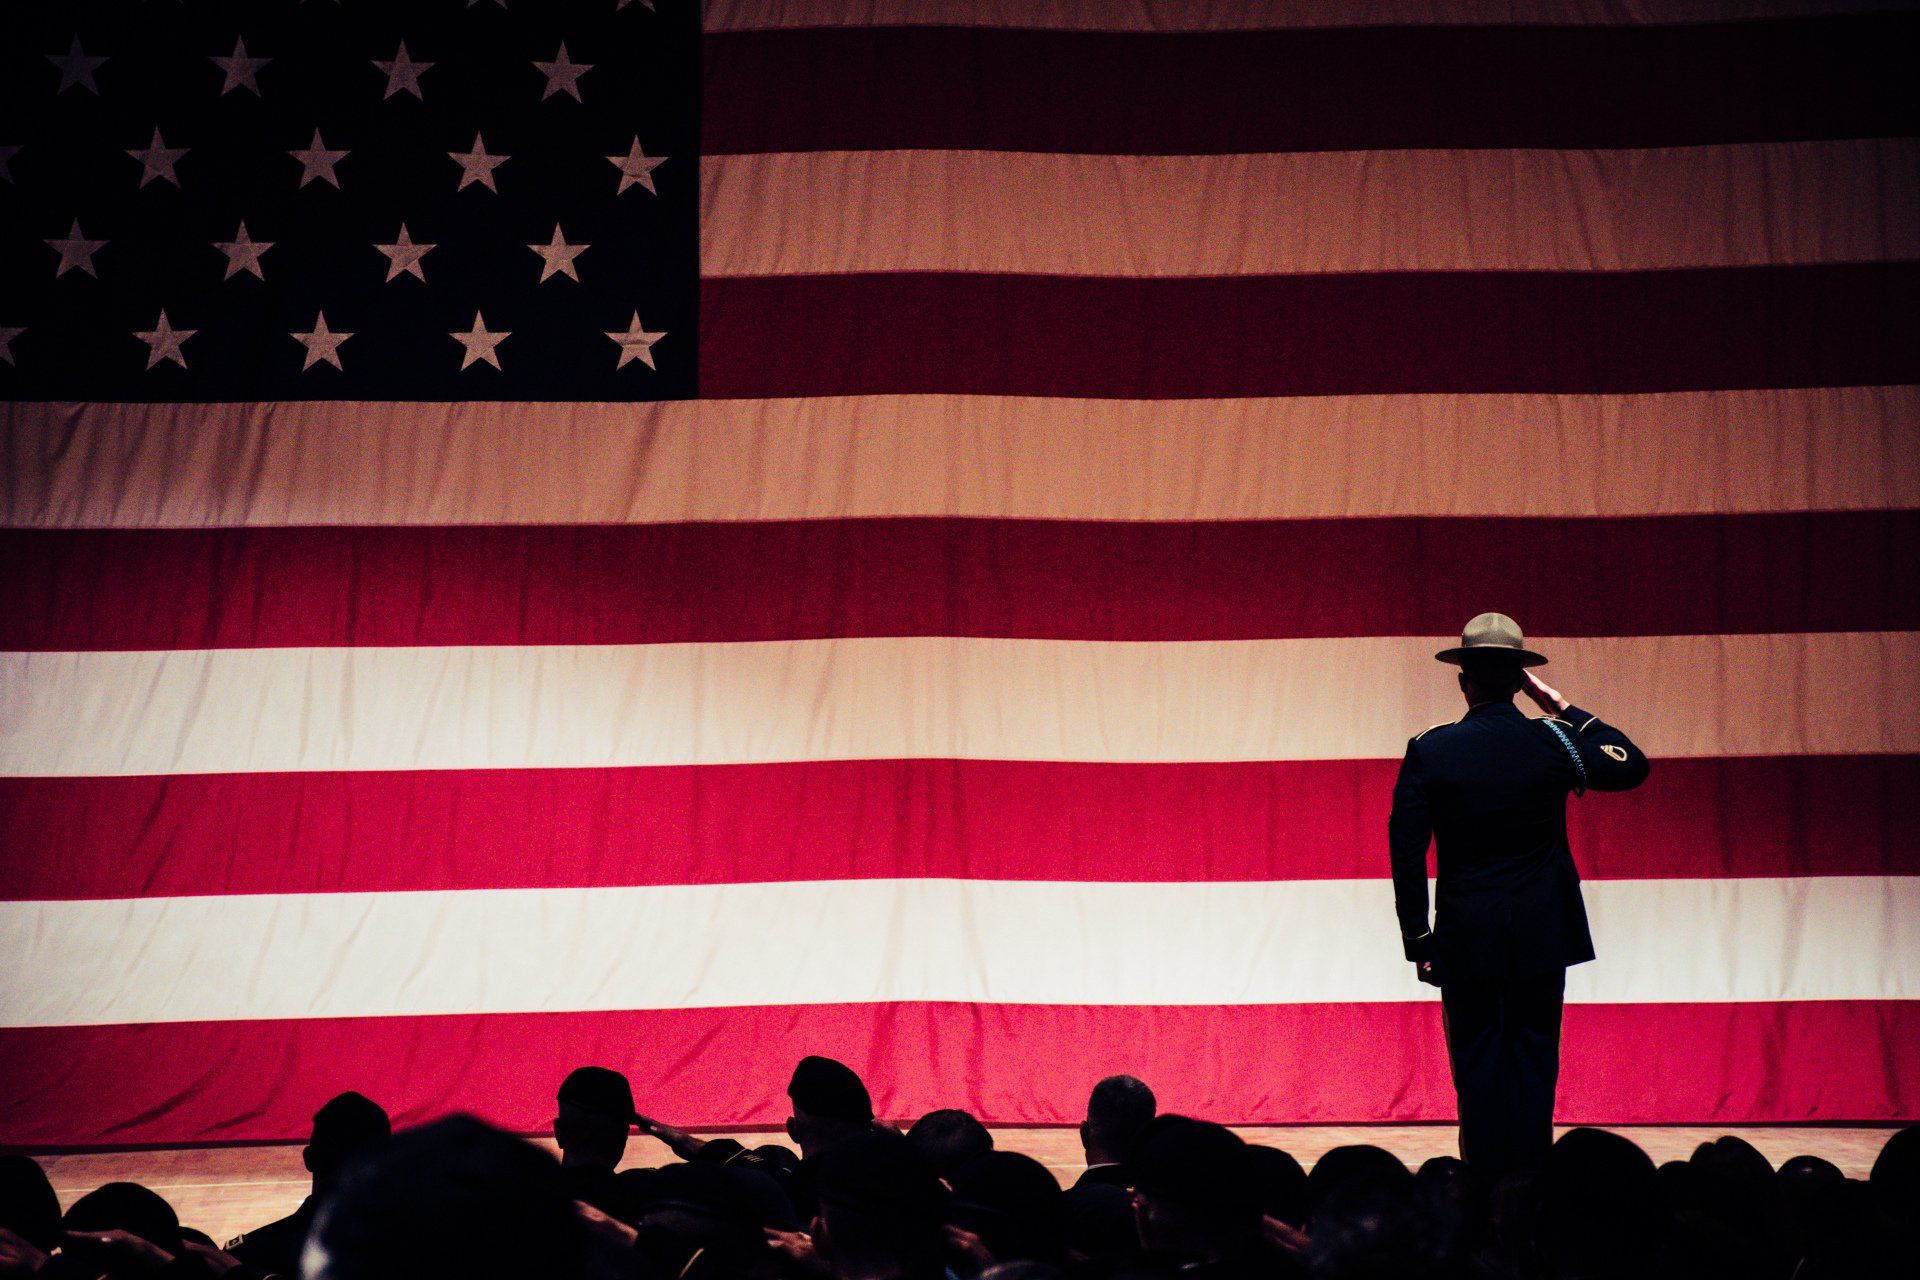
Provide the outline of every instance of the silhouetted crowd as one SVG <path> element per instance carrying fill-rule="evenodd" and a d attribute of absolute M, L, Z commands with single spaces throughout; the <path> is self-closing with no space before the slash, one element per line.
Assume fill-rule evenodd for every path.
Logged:
<path fill-rule="evenodd" d="M 934 1110 L 903 1131 L 875 1118 L 867 1088 L 848 1066 L 810 1056 L 792 1074 L 787 1146 L 700 1138 L 636 1112 L 627 1079 L 608 1068 L 580 1067 L 560 1085 L 553 1131 L 562 1157 L 465 1115 L 393 1134 L 385 1110 L 356 1092 L 336 1096 L 317 1112 L 305 1158 L 314 1191 L 294 1213 L 221 1246 L 183 1224 L 163 1197 L 137 1183 L 108 1183 L 61 1210 L 42 1168 L 26 1156 L 0 1157 L 0 1277 L 414 1280 L 424 1277 L 546 1277 L 574 1280 L 1234 1280 L 1328 1277 L 1340 1280 L 1585 1280 L 1589 1278 L 1845 1280 L 1920 1276 L 1920 1125 L 1893 1134 L 1864 1182 L 1820 1158 L 1800 1155 L 1776 1170 L 1750 1143 L 1725 1136 L 1660 1167 L 1624 1135 L 1585 1127 L 1561 1136 L 1541 1166 L 1488 1183 L 1459 1159 L 1433 1158 L 1414 1171 L 1379 1146 L 1349 1145 L 1325 1153 L 1310 1172 L 1284 1150 L 1247 1143 L 1222 1125 L 1158 1112 L 1149 1086 L 1125 1075 L 1095 1085 L 1080 1132 L 1088 1167 L 1070 1188 L 1030 1156 L 995 1149 L 990 1131 L 965 1110 Z M 671 1148 L 678 1162 L 619 1171 L 634 1127 Z"/>

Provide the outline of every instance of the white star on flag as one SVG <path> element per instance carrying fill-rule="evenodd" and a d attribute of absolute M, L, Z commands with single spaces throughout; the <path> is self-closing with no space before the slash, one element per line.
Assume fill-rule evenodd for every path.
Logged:
<path fill-rule="evenodd" d="M 462 177 L 456 190 L 464 190 L 469 184 L 478 183 L 493 191 L 499 191 L 494 181 L 493 170 L 510 158 L 506 155 L 490 155 L 486 152 L 481 134 L 477 132 L 472 149 L 468 153 L 448 152 L 449 156 L 462 167 Z"/>
<path fill-rule="evenodd" d="M 273 247 L 274 242 L 259 242 L 251 239 L 243 219 L 239 224 L 234 240 L 227 242 L 214 242 L 214 247 L 224 253 L 228 259 L 227 268 L 223 279 L 229 279 L 243 271 L 250 272 L 260 279 L 265 280 L 261 258 L 265 251 Z"/>
<path fill-rule="evenodd" d="M 303 373 L 319 362 L 329 363 L 337 369 L 343 369 L 339 354 L 339 346 L 352 336 L 352 332 L 335 332 L 328 330 L 323 311 L 319 311 L 314 326 L 309 332 L 291 332 L 290 336 L 304 345 L 306 354 L 302 367 Z"/>
<path fill-rule="evenodd" d="M 402 222 L 396 242 L 383 245 L 375 244 L 375 248 L 389 258 L 390 265 L 385 280 L 391 282 L 402 274 L 410 274 L 424 283 L 424 274 L 422 260 L 427 253 L 437 246 L 433 243 L 417 244 L 411 240 L 406 224 Z"/>
<path fill-rule="evenodd" d="M 423 102 L 424 96 L 420 81 L 421 75 L 435 64 L 430 61 L 423 62 L 411 59 L 402 39 L 393 61 L 373 60 L 373 65 L 387 75 L 387 84 L 383 97 L 383 101 L 404 89 Z"/>
<path fill-rule="evenodd" d="M 141 161 L 142 171 L 138 186 L 143 188 L 157 178 L 165 180 L 179 188 L 180 184 L 175 169 L 177 162 L 188 153 L 188 148 L 169 148 L 165 146 L 160 130 L 155 126 L 149 146 L 142 149 L 128 149 L 126 154 Z"/>
<path fill-rule="evenodd" d="M 26 331 L 23 327 L 14 327 L 0 326 L 0 361 L 13 366 L 15 361 L 11 348 L 12 341 Z"/>
<path fill-rule="evenodd" d="M 182 348 L 183 343 L 198 332 L 194 329 L 176 330 L 171 326 L 166 311 L 161 309 L 155 330 L 135 333 L 136 338 L 148 344 L 150 349 L 146 367 L 149 371 L 163 360 L 171 360 L 183 368 L 187 367 Z"/>
<path fill-rule="evenodd" d="M 310 147 L 303 149 L 289 150 L 288 154 L 300 162 L 302 166 L 302 173 L 298 186 L 303 188 L 318 177 L 339 189 L 340 182 L 333 168 L 350 153 L 346 150 L 330 150 L 325 147 L 320 130 L 316 127 Z"/>
<path fill-rule="evenodd" d="M 225 77 L 220 93 L 222 97 L 237 89 L 245 89 L 257 97 L 261 96 L 256 77 L 257 73 L 269 63 L 272 59 L 250 57 L 245 48 L 243 38 L 237 37 L 233 54 L 226 57 L 215 55 L 210 59 L 224 71 Z"/>
<path fill-rule="evenodd" d="M 613 155 L 605 157 L 620 170 L 621 176 L 616 194 L 622 193 L 632 186 L 639 185 L 652 194 L 658 194 L 651 172 L 668 157 L 646 157 L 636 136 L 631 144 L 629 153 L 625 156 Z"/>
<path fill-rule="evenodd" d="M 76 268 L 97 279 L 97 272 L 92 260 L 93 255 L 109 241 L 103 240 L 89 240 L 84 237 L 76 217 L 72 222 L 68 237 L 61 239 L 48 239 L 44 242 L 59 252 L 60 260 L 56 270 L 56 278 Z"/>
<path fill-rule="evenodd" d="M 592 69 L 592 64 L 575 64 L 570 59 L 563 40 L 554 61 L 548 62 L 535 61 L 533 65 L 546 77 L 547 83 L 542 94 L 542 102 L 558 92 L 565 92 L 579 101 L 583 101 L 578 82 L 583 75 Z"/>
<path fill-rule="evenodd" d="M 497 369 L 502 368 L 496 349 L 500 342 L 510 335 L 510 331 L 487 331 L 481 314 L 477 309 L 472 329 L 466 332 L 454 331 L 449 335 L 463 346 L 465 352 L 460 369 L 464 370 L 476 362 L 485 361 Z"/>
<path fill-rule="evenodd" d="M 622 368 L 631 361 L 640 361 L 651 369 L 657 368 L 651 352 L 652 345 L 665 336 L 665 332 L 648 332 L 643 329 L 636 310 L 627 331 L 606 331 L 606 335 L 620 347 L 620 354 L 615 369 Z"/>
<path fill-rule="evenodd" d="M 531 244 L 527 246 L 543 259 L 543 267 L 538 283 L 543 282 L 555 274 L 564 274 L 578 283 L 579 279 L 574 263 L 575 259 L 590 246 L 584 243 L 569 245 L 564 239 L 560 226 L 556 221 L 550 244 Z"/>
<path fill-rule="evenodd" d="M 93 73 L 109 59 L 105 56 L 93 57 L 85 54 L 77 34 L 72 39 L 69 51 L 65 54 L 47 54 L 47 59 L 61 71 L 60 83 L 56 93 L 63 92 L 69 88 L 78 85 L 98 95 L 99 91 Z"/>

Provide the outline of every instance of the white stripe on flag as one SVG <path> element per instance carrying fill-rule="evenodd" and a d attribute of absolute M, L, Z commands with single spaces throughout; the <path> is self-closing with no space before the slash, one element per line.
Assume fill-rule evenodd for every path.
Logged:
<path fill-rule="evenodd" d="M 1109 276 L 1217 276 L 1422 271 L 1609 271 L 1881 261 L 1920 257 L 1920 217 L 1888 217 L 1888 210 L 1920 210 L 1920 141 L 1871 139 L 1634 150 L 1432 150 L 1161 156 L 978 151 L 829 151 L 708 156 L 702 159 L 701 274 L 708 277 L 861 272 L 932 271 Z"/>
<path fill-rule="evenodd" d="M 1058 1004 L 1224 1004 L 1414 1000 L 1428 995 L 1401 957 L 1388 880 L 1167 884 L 871 880 L 706 886 L 246 896 L 0 904 L 0 1026 L 934 1000 Z M 1841 878 L 1603 881 L 1586 886 L 1602 962 L 1571 971 L 1569 997 L 1580 1002 L 1647 1002 L 1920 998 L 1920 878 Z"/>
<path fill-rule="evenodd" d="M 338 648 L 0 654 L 0 775 L 29 776 L 748 763 L 821 759 L 962 758 L 1156 762 L 1399 757 L 1410 734 L 1461 714 L 1457 690 L 1431 655 L 1451 638 L 1402 637 L 1199 642 L 1104 642 L 918 637 L 618 646 Z M 1726 756 L 1920 751 L 1920 632 L 1539 639 L 1555 680 L 1591 711 L 1616 721 L 1654 756 Z"/>
<path fill-rule="evenodd" d="M 0 525 L 23 527 L 144 527 L 638 523 L 914 516 L 1145 520 L 1216 520 L 1395 516 L 1603 516 L 1920 508 L 1920 387 L 1890 386 L 1627 395 L 1386 395 L 1147 401 L 924 395 L 634 403 L 0 403 Z"/>

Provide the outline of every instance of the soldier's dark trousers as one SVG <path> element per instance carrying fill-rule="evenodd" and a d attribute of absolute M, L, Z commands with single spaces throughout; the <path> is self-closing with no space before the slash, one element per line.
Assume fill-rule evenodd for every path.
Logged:
<path fill-rule="evenodd" d="M 1462 1159 L 1489 1178 L 1542 1165 L 1551 1143 L 1565 977 L 1563 969 L 1534 977 L 1518 978 L 1499 986 L 1448 982 L 1442 989 L 1445 1028 L 1458 1101 Z"/>

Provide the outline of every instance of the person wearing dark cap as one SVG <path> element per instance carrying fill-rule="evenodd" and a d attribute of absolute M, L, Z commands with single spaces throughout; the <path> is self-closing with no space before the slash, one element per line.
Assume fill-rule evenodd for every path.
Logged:
<path fill-rule="evenodd" d="M 990 1131 L 971 1113 L 961 1109 L 940 1109 L 925 1114 L 907 1130 L 906 1137 L 926 1154 L 939 1176 L 948 1180 L 957 1169 L 978 1157 L 992 1151 L 994 1146 Z"/>
<path fill-rule="evenodd" d="M 949 1196 L 924 1155 L 902 1135 L 870 1125 L 808 1158 L 806 1164 L 819 1204 L 812 1231 L 813 1248 L 839 1280 L 943 1280 L 944 1225 Z M 796 1097 L 796 1108 L 805 1104 Z"/>
<path fill-rule="evenodd" d="M 552 1123 L 554 1138 L 561 1151 L 562 1178 L 574 1199 L 583 1201 L 615 1217 L 624 1219 L 629 1212 L 622 1185 L 616 1181 L 615 1171 L 625 1153 L 634 1112 L 632 1091 L 624 1074 L 599 1066 L 582 1066 L 567 1074 L 557 1093 L 558 1112 Z"/>
<path fill-rule="evenodd" d="M 1130 1150 L 1156 1114 L 1157 1101 L 1150 1087 L 1134 1076 L 1119 1074 L 1102 1078 L 1091 1091 L 1085 1116 L 1079 1131 L 1087 1166 L 1075 1185 L 1102 1183 L 1125 1187 L 1131 1184 L 1126 1162 Z"/>
<path fill-rule="evenodd" d="M 946 1179 L 953 1193 L 949 1222 L 975 1237 L 994 1264 L 1022 1260 L 1059 1264 L 1064 1262 L 1066 1249 L 1066 1209 L 1063 1191 L 1054 1176 L 1043 1164 L 1024 1154 L 1008 1151 L 989 1151 L 960 1166 Z"/>
<path fill-rule="evenodd" d="M 843 1063 L 811 1054 L 801 1060 L 793 1072 L 787 1091 L 793 1109 L 785 1129 L 800 1149 L 803 1159 L 818 1155 L 872 1128 L 874 1116 L 870 1096 L 859 1076 Z"/>
<path fill-rule="evenodd" d="M 1159 1117 L 1141 1137 L 1132 1157 L 1136 1222 L 1143 1250 L 1197 1280 L 1262 1275 L 1271 1272 L 1271 1261 L 1259 1253 L 1258 1232 L 1261 1216 L 1259 1175 L 1244 1141 L 1223 1126 L 1179 1116 Z"/>
<path fill-rule="evenodd" d="M 424 1277 L 459 1277 L 463 1280 L 575 1280 L 583 1275 L 589 1245 L 582 1216 L 568 1193 L 557 1162 L 545 1150 L 469 1116 L 457 1115 L 399 1134 L 379 1152 L 354 1163 L 320 1207 L 298 1273 L 308 1280 L 417 1280 Z"/>
<path fill-rule="evenodd" d="M 23 1154 L 0 1155 L 0 1231 L 11 1232 L 41 1253 L 50 1253 L 60 1245 L 62 1214 L 58 1198 L 44 1169 L 39 1162 Z"/>
<path fill-rule="evenodd" d="M 1489 1181 L 1511 1170 L 1539 1167 L 1550 1150 L 1566 967 L 1595 958 L 1566 828 L 1565 805 L 1568 794 L 1629 790 L 1647 779 L 1649 762 L 1626 735 L 1566 700 L 1530 671 L 1547 657 L 1526 647 L 1520 627 L 1508 616 L 1486 612 L 1469 621 L 1458 645 L 1435 655 L 1455 667 L 1467 710 L 1461 721 L 1429 728 L 1410 741 L 1394 788 L 1389 826 L 1392 880 L 1404 951 L 1421 981 L 1441 988 L 1445 1032 L 1457 1094 L 1462 1157 Z M 1433 844 L 1437 862 L 1437 913 L 1430 929 L 1426 851 Z M 1546 714 L 1530 719 L 1513 702 L 1522 692 Z"/>
<path fill-rule="evenodd" d="M 642 1263 L 637 1274 L 696 1280 L 710 1276 L 739 1277 L 773 1274 L 777 1258 L 767 1249 L 765 1231 L 794 1232 L 800 1226 L 783 1191 L 767 1173 L 736 1164 L 682 1162 L 651 1170 L 634 1208 L 635 1251 Z"/>
<path fill-rule="evenodd" d="M 293 1213 L 228 1242 L 227 1252 L 265 1272 L 293 1276 L 298 1274 L 300 1253 L 319 1202 L 331 1191 L 347 1163 L 378 1151 L 391 1137 L 391 1123 L 384 1109 L 361 1094 L 348 1090 L 327 1101 L 314 1115 L 310 1140 L 302 1154 L 304 1166 L 312 1173 L 312 1192 Z"/>

